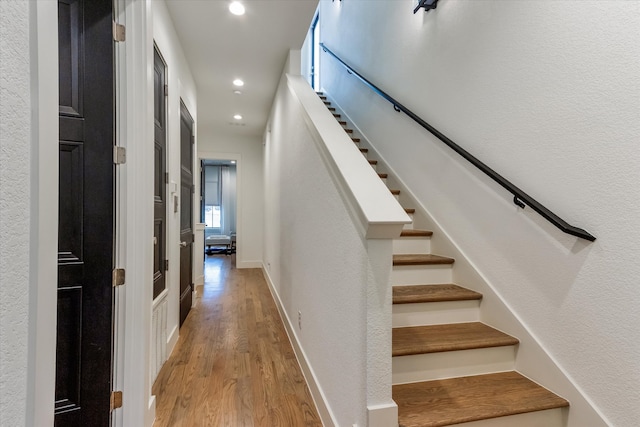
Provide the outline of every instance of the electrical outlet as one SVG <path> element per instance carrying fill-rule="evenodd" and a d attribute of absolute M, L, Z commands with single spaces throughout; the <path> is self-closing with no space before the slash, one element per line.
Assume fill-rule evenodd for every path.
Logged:
<path fill-rule="evenodd" d="M 300 331 L 302 328 L 302 315 L 301 311 L 298 311 L 298 324 Z"/>

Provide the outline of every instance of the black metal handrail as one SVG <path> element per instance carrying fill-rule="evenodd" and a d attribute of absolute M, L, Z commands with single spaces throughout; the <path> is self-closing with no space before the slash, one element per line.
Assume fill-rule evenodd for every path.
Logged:
<path fill-rule="evenodd" d="M 396 111 L 403 112 L 468 161 L 508 191 L 515 196 L 513 200 L 515 204 L 522 208 L 529 206 L 535 211 L 565 233 L 585 239 L 593 242 L 596 238 L 591 234 L 585 230 L 571 225 L 548 209 L 516 186 L 454 142 L 418 116 L 368 80 L 346 63 L 328 48 L 324 43 L 320 43 L 321 48 L 333 57 L 338 61 L 347 69 L 349 73 L 354 75 L 377 94 L 391 103 Z"/>

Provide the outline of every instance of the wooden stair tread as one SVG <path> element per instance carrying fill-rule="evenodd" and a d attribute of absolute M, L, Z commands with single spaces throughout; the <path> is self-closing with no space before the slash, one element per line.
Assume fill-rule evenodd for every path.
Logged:
<path fill-rule="evenodd" d="M 353 132 L 353 129 L 345 129 L 345 133 L 346 132 L 350 134 L 354 133 Z"/>
<path fill-rule="evenodd" d="M 369 149 L 365 148 L 360 148 L 359 150 L 363 153 L 368 153 Z"/>
<path fill-rule="evenodd" d="M 481 300 L 482 294 L 459 286 L 454 284 L 435 284 L 433 285 L 415 285 L 393 286 L 393 304 L 420 303 L 471 300 Z"/>
<path fill-rule="evenodd" d="M 334 112 L 332 111 L 336 111 L 335 107 L 328 107 L 328 110 Z"/>
<path fill-rule="evenodd" d="M 323 95 L 319 95 L 320 99 L 325 100 L 327 100 L 327 97 Z"/>
<path fill-rule="evenodd" d="M 481 322 L 471 322 L 469 323 L 461 323 L 393 328 L 392 333 L 392 356 L 399 356 L 464 350 L 486 348 L 515 345 L 519 343 L 518 339 L 495 329 Z"/>
<path fill-rule="evenodd" d="M 403 229 L 401 232 L 400 237 L 431 237 L 433 234 L 433 232 L 428 230 L 414 229 Z"/>
<path fill-rule="evenodd" d="M 340 125 L 345 125 L 348 123 L 345 121 L 338 121 Z"/>
<path fill-rule="evenodd" d="M 335 114 L 334 112 L 333 116 L 336 118 L 340 118 L 342 116 L 339 114 Z"/>
<path fill-rule="evenodd" d="M 405 212 L 408 214 L 414 214 L 415 212 L 415 208 L 405 208 Z"/>
<path fill-rule="evenodd" d="M 331 102 L 329 101 L 325 101 L 327 100 L 323 101 L 325 105 L 331 105 Z"/>
<path fill-rule="evenodd" d="M 388 176 L 388 174 L 386 173 L 378 173 L 378 176 L 382 179 L 386 179 Z"/>
<path fill-rule="evenodd" d="M 393 266 L 414 265 L 435 265 L 452 264 L 454 263 L 454 259 L 431 254 L 393 254 Z"/>
<path fill-rule="evenodd" d="M 375 165 L 379 162 L 376 160 L 368 160 L 369 164 L 374 165 Z"/>
<path fill-rule="evenodd" d="M 473 376 L 398 385 L 394 385 L 392 389 L 393 398 L 398 405 L 399 427 L 436 427 L 500 417 L 569 406 L 567 401 L 516 372 L 501 373 Z"/>
<path fill-rule="evenodd" d="M 353 142 L 358 143 L 361 141 L 360 138 L 352 138 Z"/>
<path fill-rule="evenodd" d="M 394 195 L 398 195 L 400 194 L 400 190 L 392 189 L 390 189 L 390 192 Z"/>

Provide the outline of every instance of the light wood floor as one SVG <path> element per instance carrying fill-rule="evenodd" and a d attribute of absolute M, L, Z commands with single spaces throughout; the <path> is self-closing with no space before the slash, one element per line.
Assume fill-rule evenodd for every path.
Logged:
<path fill-rule="evenodd" d="M 206 256 L 204 289 L 180 331 L 180 338 L 171 356 L 161 370 L 152 390 L 156 397 L 156 420 L 153 427 L 227 426 L 234 427 L 309 427 L 322 425 L 269 290 L 259 269 L 234 269 L 231 255 Z"/>

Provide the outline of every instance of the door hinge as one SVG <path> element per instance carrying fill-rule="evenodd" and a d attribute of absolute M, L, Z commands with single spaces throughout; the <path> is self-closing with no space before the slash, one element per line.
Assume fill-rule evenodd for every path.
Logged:
<path fill-rule="evenodd" d="M 110 407 L 111 411 L 122 407 L 123 399 L 123 395 L 122 391 L 113 391 L 111 392 L 110 401 Z"/>
<path fill-rule="evenodd" d="M 169 182 L 169 173 L 167 172 L 165 172 L 165 183 L 168 184 Z"/>
<path fill-rule="evenodd" d="M 167 271 L 169 270 L 169 260 L 167 259 L 168 260 L 164 260 L 164 270 Z"/>
<path fill-rule="evenodd" d="M 124 42 L 126 37 L 126 30 L 124 25 L 119 24 L 114 21 L 113 22 L 113 37 L 114 41 L 119 42 Z"/>
<path fill-rule="evenodd" d="M 192 242 L 195 242 L 195 234 L 192 234 Z"/>
<path fill-rule="evenodd" d="M 192 134 L 191 139 L 192 144 L 195 144 L 195 136 L 193 135 Z"/>
<path fill-rule="evenodd" d="M 165 84 L 164 87 L 164 96 L 167 97 L 168 97 L 169 92 L 169 88 L 168 84 Z"/>
<path fill-rule="evenodd" d="M 112 286 L 115 287 L 120 286 L 125 284 L 125 269 L 114 269 L 112 273 Z"/>
<path fill-rule="evenodd" d="M 191 188 L 192 192 L 192 194 L 195 194 L 195 185 L 192 184 Z"/>
<path fill-rule="evenodd" d="M 126 148 L 124 147 L 118 146 L 114 146 L 114 158 L 113 160 L 116 165 L 123 164 L 127 163 L 126 162 Z"/>

